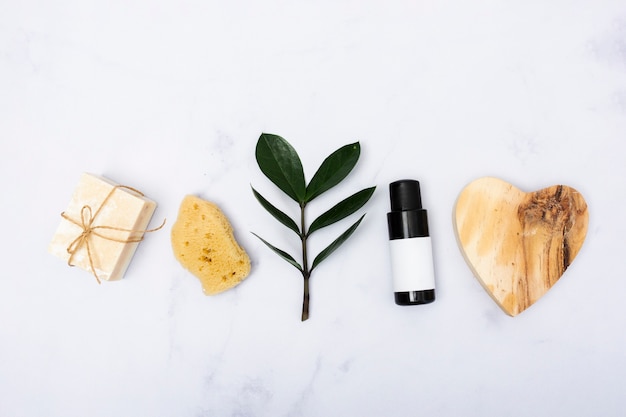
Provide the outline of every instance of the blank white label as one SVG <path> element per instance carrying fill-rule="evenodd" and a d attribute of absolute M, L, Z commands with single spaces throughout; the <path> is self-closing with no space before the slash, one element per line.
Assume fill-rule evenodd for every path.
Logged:
<path fill-rule="evenodd" d="M 434 269 L 432 253 L 432 246 L 430 237 L 415 237 L 417 238 L 396 239 L 390 241 L 390 250 L 394 292 L 404 292 L 430 290 L 435 288 Z"/>

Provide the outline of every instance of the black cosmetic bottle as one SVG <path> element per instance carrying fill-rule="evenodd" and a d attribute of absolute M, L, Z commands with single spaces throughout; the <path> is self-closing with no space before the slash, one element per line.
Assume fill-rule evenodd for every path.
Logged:
<path fill-rule="evenodd" d="M 422 208 L 420 185 L 418 181 L 405 179 L 393 182 L 389 186 L 391 205 L 391 210 L 387 215 L 393 284 L 396 305 L 411 305 L 432 303 L 435 299 L 435 285 L 432 246 L 429 234 L 427 211 Z"/>

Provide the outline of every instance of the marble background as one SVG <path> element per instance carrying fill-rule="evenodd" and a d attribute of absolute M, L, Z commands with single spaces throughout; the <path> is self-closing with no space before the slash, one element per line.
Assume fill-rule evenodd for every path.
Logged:
<path fill-rule="evenodd" d="M 1 0 L 0 5 L 0 181 L 3 191 L 0 213 L 4 226 L 0 286 L 0 416 L 415 416 L 623 416 L 626 411 L 626 320 L 624 271 L 626 183 L 626 3 L 622 0 L 574 1 L 304 1 L 165 1 Z M 456 245 L 451 218 L 456 196 L 468 182 L 485 175 L 497 176 L 528 191 L 563 182 L 582 191 L 590 207 L 590 228 L 584 247 L 558 284 L 538 303 L 516 318 L 505 316 L 473 278 Z M 326 154 L 356 139 L 362 144 L 362 158 L 348 180 L 311 204 L 311 217 L 358 189 L 378 185 L 362 225 L 348 242 L 316 270 L 311 282 L 311 319 L 300 323 L 302 281 L 295 270 L 268 250 L 250 231 L 296 253 L 298 243 L 255 202 L 250 184 L 291 215 L 297 211 L 259 171 L 253 149 L 261 132 L 281 134 L 299 150 L 309 179 Z M 46 249 L 81 173 L 86 170 L 138 188 L 159 203 L 153 225 L 167 217 L 168 225 L 142 242 L 123 282 L 97 284 L 92 276 L 49 255 Z M 232 221 L 238 239 L 253 259 L 253 272 L 243 284 L 221 296 L 204 297 L 198 281 L 179 266 L 170 249 L 169 230 L 185 194 L 194 194 L 219 204 Z M 405 177 L 421 180 L 424 205 L 429 211 L 437 275 L 437 302 L 426 306 L 400 307 L 393 303 L 386 232 L 387 183 Z M 316 252 L 347 227 L 348 221 L 319 232 L 310 244 Z"/>

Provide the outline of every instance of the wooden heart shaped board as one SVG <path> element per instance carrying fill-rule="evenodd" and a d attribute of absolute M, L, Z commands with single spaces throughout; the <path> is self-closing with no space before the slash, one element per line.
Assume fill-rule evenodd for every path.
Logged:
<path fill-rule="evenodd" d="M 588 226 L 588 216 L 587 205 L 582 195 L 573 188 L 563 185 L 556 185 L 533 192 L 524 192 L 506 182 L 496 178 L 487 177 L 475 180 L 463 189 L 457 200 L 454 212 L 455 233 L 464 256 L 475 276 L 495 301 L 508 315 L 515 316 L 528 308 L 547 292 L 559 279 L 575 258 L 583 244 Z"/>

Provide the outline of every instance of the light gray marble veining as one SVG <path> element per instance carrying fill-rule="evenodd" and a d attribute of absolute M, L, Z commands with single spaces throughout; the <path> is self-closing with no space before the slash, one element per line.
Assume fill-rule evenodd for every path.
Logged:
<path fill-rule="evenodd" d="M 5 225 L 0 292 L 0 416 L 8 416 L 378 416 L 428 415 L 445 416 L 621 416 L 626 405 L 622 392 L 626 377 L 623 257 L 626 110 L 626 8 L 622 1 L 476 2 L 234 1 L 148 2 L 144 0 L 102 2 L 61 0 L 52 4 L 27 0 L 0 4 L 0 179 L 4 192 L 0 212 Z M 590 208 L 589 234 L 581 252 L 557 285 L 539 302 L 515 319 L 504 315 L 471 275 L 453 237 L 451 214 L 458 192 L 471 181 L 485 175 L 497 176 L 527 191 L 563 183 L 581 190 Z M 368 214 L 354 236 L 314 272 L 311 282 L 311 319 L 301 324 L 302 280 L 297 271 L 270 252 L 251 231 L 297 254 L 299 242 L 260 207 L 250 191 L 251 184 L 287 213 L 295 215 L 294 208 L 258 170 L 253 149 L 261 132 L 276 133 L 288 139 L 300 153 L 309 179 L 325 156 L 343 144 L 360 141 L 363 155 L 351 177 L 310 206 L 311 213 L 320 213 L 344 197 L 373 183 L 379 188 L 364 209 Z M 84 171 L 103 175 L 141 190 L 159 203 L 153 222 L 167 217 L 167 226 L 142 242 L 123 281 L 97 285 L 89 274 L 68 267 L 45 251 L 79 176 Z M 169 229 L 185 194 L 194 194 L 217 203 L 231 220 L 237 238 L 252 257 L 252 275 L 238 287 L 217 297 L 204 297 L 199 282 L 183 270 L 170 252 Z M 402 308 L 393 303 L 387 242 L 388 182 L 407 177 L 421 180 L 424 204 L 429 211 L 437 284 L 437 300 L 433 305 Z M 347 227 L 340 224 L 316 233 L 310 244 L 318 252 Z"/>

